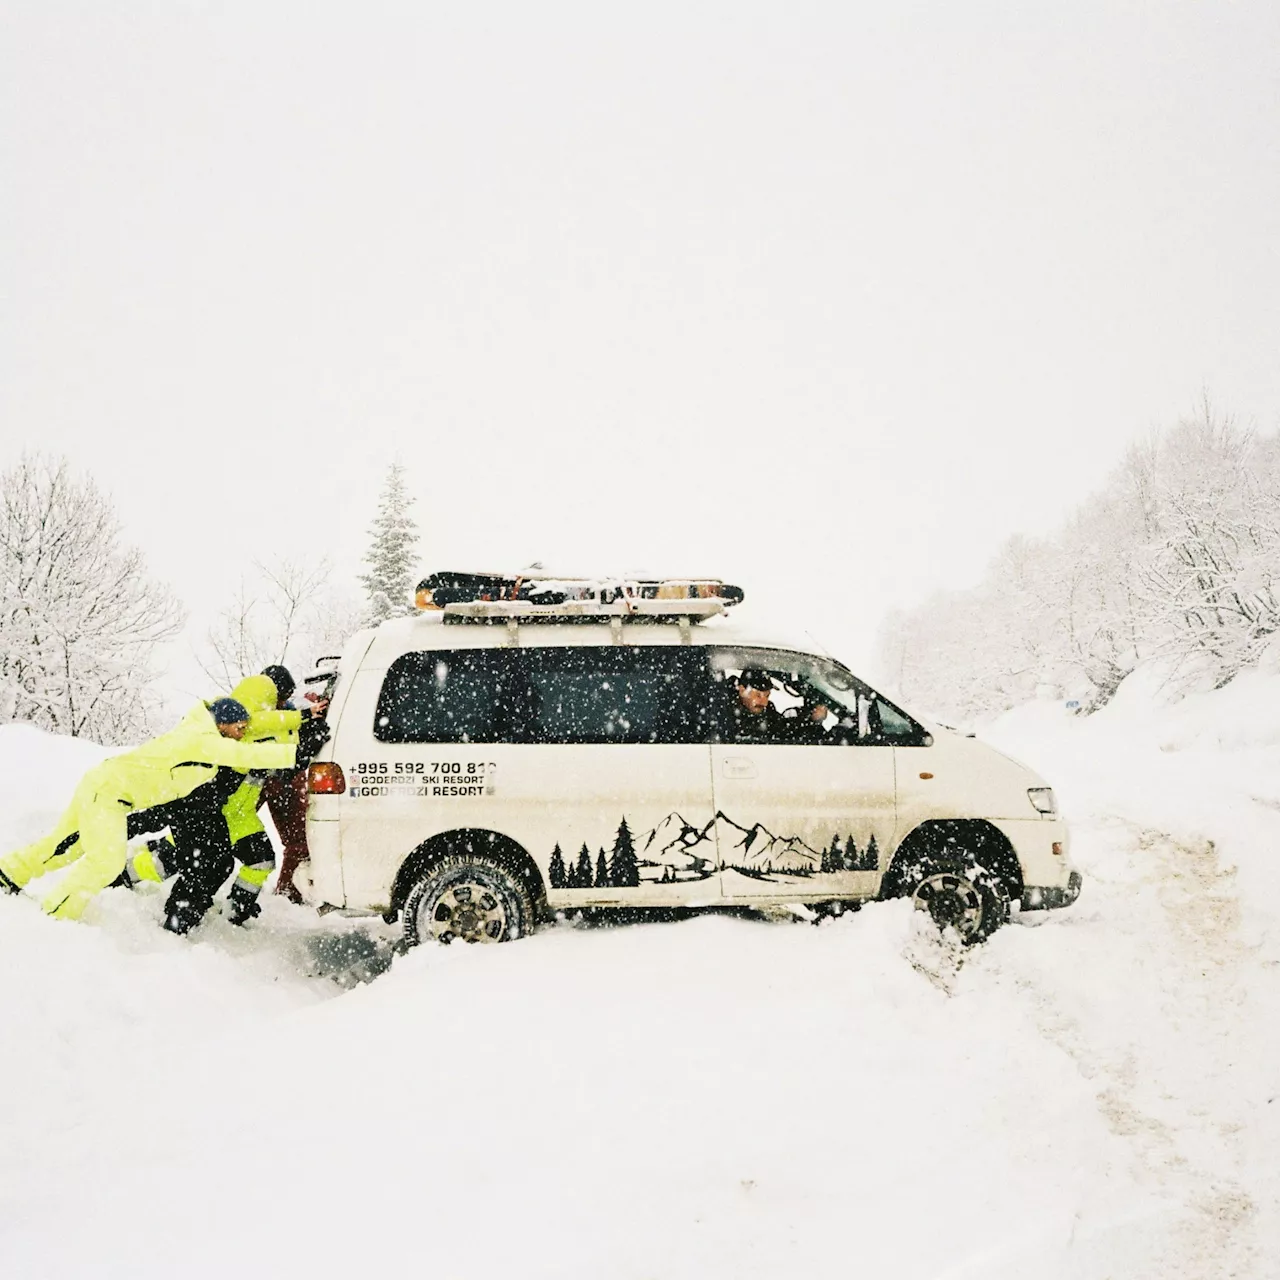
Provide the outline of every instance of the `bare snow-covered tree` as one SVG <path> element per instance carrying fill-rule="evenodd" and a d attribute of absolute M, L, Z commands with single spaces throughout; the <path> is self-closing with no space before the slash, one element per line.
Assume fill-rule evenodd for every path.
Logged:
<path fill-rule="evenodd" d="M 241 579 L 235 597 L 220 613 L 208 633 L 205 650 L 199 664 L 218 689 L 227 691 L 245 676 L 277 663 L 287 666 L 302 680 L 321 655 L 337 653 L 361 623 L 358 606 L 333 589 L 329 561 L 284 560 L 255 564 L 252 580 Z"/>
<path fill-rule="evenodd" d="M 111 504 L 90 479 L 74 475 L 66 459 L 28 454 L 0 478 L 0 722 L 23 719 L 57 732 L 117 744 L 145 736 L 160 702 L 151 690 L 155 647 L 178 632 L 185 615 L 172 593 L 147 576 L 141 553 L 120 543 L 120 527 Z"/>
<path fill-rule="evenodd" d="M 1103 705 L 1142 660 L 1162 658 L 1173 688 L 1224 683 L 1275 645 L 1280 634 L 1280 437 L 1263 440 L 1216 415 L 1206 398 L 1195 417 L 1131 450 L 1098 494 L 1087 501 L 1056 534 L 1042 540 L 1014 539 L 998 555 L 980 584 L 972 590 L 939 595 L 921 607 L 889 618 L 881 634 L 881 667 L 905 700 L 942 717 L 969 721 L 1028 699 L 1044 684 L 1091 705 Z"/>
<path fill-rule="evenodd" d="M 278 660 L 275 652 L 281 647 L 273 634 L 263 594 L 242 577 L 231 602 L 221 610 L 207 632 L 204 650 L 198 654 L 199 665 L 220 691 L 228 691 L 245 675 L 259 672 L 266 666 Z"/>
<path fill-rule="evenodd" d="M 1280 476 L 1267 464 L 1275 455 L 1259 449 L 1254 433 L 1237 428 L 1231 420 L 1216 418 L 1206 403 L 1202 417 L 1182 424 L 1141 460 L 1148 473 L 1144 479 L 1154 496 L 1154 530 L 1141 558 L 1142 597 L 1150 626 L 1162 651 L 1191 679 L 1201 678 L 1219 686 L 1256 659 L 1280 628 Z"/>
<path fill-rule="evenodd" d="M 372 624 L 412 612 L 418 561 L 414 549 L 419 539 L 416 523 L 409 514 L 414 500 L 407 492 L 404 479 L 405 468 L 397 461 L 390 464 L 371 532 L 372 541 L 363 559 L 370 571 L 359 578 L 367 594 L 366 620 Z"/>

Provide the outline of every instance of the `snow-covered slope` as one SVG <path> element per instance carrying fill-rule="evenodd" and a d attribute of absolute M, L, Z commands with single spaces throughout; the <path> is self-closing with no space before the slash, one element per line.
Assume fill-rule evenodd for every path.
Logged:
<path fill-rule="evenodd" d="M 90 924 L 48 922 L 29 899 L 0 898 L 0 1091 L 0 1274 L 25 1277 L 418 1274 L 462 1278 L 870 1277 L 899 1279 L 1272 1276 L 1280 1266 L 1277 1202 L 1277 913 L 1266 893 L 1280 830 L 1280 729 L 1238 737 L 1230 689 L 1193 708 L 1160 709 L 1139 693 L 1086 723 L 1036 704 L 992 726 L 991 739 L 1043 771 L 1062 791 L 1087 887 L 1073 910 L 1004 930 L 962 963 L 920 932 L 906 903 L 881 904 L 824 925 L 719 917 L 606 929 L 563 925 L 506 948 L 419 949 L 371 983 L 343 988 L 344 955 L 376 968 L 378 935 L 368 926 L 316 917 L 277 900 L 244 932 L 213 918 L 188 941 L 160 932 L 160 896 L 105 893 Z M 49 824 L 94 750 L 8 727 L 0 730 L 0 846 L 14 845 Z"/>

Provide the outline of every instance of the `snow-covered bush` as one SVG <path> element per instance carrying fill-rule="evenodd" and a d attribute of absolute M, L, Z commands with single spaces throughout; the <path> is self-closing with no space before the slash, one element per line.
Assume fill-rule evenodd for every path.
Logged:
<path fill-rule="evenodd" d="M 27 721 L 53 731 L 114 744 L 145 737 L 156 702 L 152 689 L 151 662 L 156 645 L 178 632 L 184 611 L 168 590 L 148 577 L 139 551 L 121 545 L 119 525 L 110 502 L 89 479 L 74 475 L 65 459 L 28 455 L 0 478 L 0 722 Z"/>
<path fill-rule="evenodd" d="M 1213 413 L 1207 401 L 1199 415 L 1133 449 L 1107 481 L 1054 535 L 1040 540 L 1015 537 L 1002 549 L 977 588 L 937 596 L 915 610 L 890 616 L 881 632 L 881 668 L 907 702 L 964 722 L 1010 708 L 1049 686 L 1089 707 L 1104 705 L 1141 660 L 1159 657 L 1177 687 L 1219 687 L 1259 659 L 1280 634 L 1280 438 L 1260 438 Z"/>

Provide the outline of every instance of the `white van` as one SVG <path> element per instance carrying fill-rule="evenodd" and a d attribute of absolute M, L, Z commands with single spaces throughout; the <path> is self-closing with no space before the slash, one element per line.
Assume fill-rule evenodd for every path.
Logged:
<path fill-rule="evenodd" d="M 578 908 L 654 908 L 802 904 L 832 913 L 869 899 L 906 895 L 968 943 L 983 940 L 1007 918 L 1011 900 L 1030 910 L 1069 906 L 1081 890 L 1052 791 L 1039 776 L 984 744 L 908 714 L 828 656 L 743 628 L 714 599 L 612 604 L 457 603 L 357 633 L 341 657 L 331 685 L 331 739 L 309 770 L 310 902 L 402 917 L 406 941 L 503 941 L 529 932 L 546 913 Z"/>

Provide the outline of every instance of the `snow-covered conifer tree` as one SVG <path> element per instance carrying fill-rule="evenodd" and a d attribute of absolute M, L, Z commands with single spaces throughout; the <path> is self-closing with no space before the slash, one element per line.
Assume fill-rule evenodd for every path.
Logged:
<path fill-rule="evenodd" d="M 366 617 L 373 624 L 411 612 L 418 562 L 414 549 L 418 541 L 417 525 L 409 513 L 414 500 L 406 491 L 403 465 L 394 461 L 389 468 L 371 531 L 372 541 L 363 559 L 370 572 L 359 576 L 368 598 Z"/>

